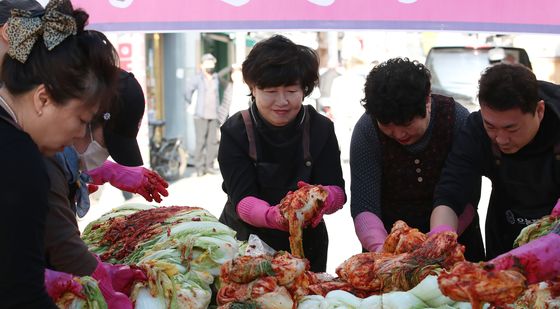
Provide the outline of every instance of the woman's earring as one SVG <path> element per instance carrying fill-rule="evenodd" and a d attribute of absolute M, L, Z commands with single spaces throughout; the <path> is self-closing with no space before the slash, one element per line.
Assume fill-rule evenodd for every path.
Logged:
<path fill-rule="evenodd" d="M 38 111 L 37 114 L 38 116 L 42 116 L 42 111 Z"/>

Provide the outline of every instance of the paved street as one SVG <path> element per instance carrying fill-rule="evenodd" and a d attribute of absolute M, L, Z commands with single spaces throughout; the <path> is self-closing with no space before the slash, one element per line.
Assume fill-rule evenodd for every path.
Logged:
<path fill-rule="evenodd" d="M 175 205 L 188 206 L 197 206 L 205 208 L 218 218 L 226 201 L 226 196 L 221 188 L 221 175 L 207 175 L 197 178 L 193 168 L 187 168 L 186 177 L 171 184 L 169 188 L 169 196 L 162 201 L 161 206 L 171 206 Z M 343 209 L 332 215 L 325 216 L 326 223 L 329 233 L 329 251 L 327 272 L 334 275 L 336 267 L 346 259 L 357 253 L 361 252 L 361 246 L 355 234 L 353 223 L 350 214 L 349 202 Z M 106 184 L 99 193 L 95 193 L 92 197 L 92 206 L 87 215 L 78 221 L 82 231 L 88 223 L 96 219 L 104 213 L 124 203 L 148 203 L 140 196 L 136 195 L 131 199 L 125 202 L 123 195 L 120 191 Z M 483 222 L 486 212 L 486 205 L 488 197 L 489 186 L 488 181 L 483 181 L 483 194 L 479 213 Z M 343 167 L 344 176 L 347 185 L 346 192 L 350 194 L 349 185 L 349 164 L 344 162 Z"/>

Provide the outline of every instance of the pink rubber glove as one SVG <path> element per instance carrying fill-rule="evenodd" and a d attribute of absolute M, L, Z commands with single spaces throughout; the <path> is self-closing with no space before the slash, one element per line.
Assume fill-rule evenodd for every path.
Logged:
<path fill-rule="evenodd" d="M 119 264 L 115 264 L 115 265 L 102 262 L 103 266 L 109 275 L 111 279 L 113 287 L 115 291 L 120 292 L 128 296 L 130 295 L 132 286 L 138 281 L 146 282 L 147 278 L 144 272 L 139 268 L 132 267 L 127 265 Z"/>
<path fill-rule="evenodd" d="M 161 200 L 161 196 L 168 196 L 167 188 L 169 184 L 155 172 L 142 167 L 126 167 L 110 161 L 105 161 L 102 166 L 86 172 L 92 179 L 94 185 L 101 185 L 108 182 L 115 187 L 121 190 L 142 195 L 146 200 L 150 202 L 154 200 L 159 203 Z"/>
<path fill-rule="evenodd" d="M 474 220 L 476 211 L 470 203 L 465 206 L 463 213 L 458 217 L 458 225 L 457 230 L 453 229 L 451 226 L 443 224 L 436 227 L 430 230 L 427 234 L 428 237 L 434 234 L 447 231 L 451 231 L 461 235 L 465 230 Z"/>
<path fill-rule="evenodd" d="M 450 226 L 448 225 L 442 224 L 430 230 L 427 234 L 428 238 L 429 237 L 435 234 L 448 231 L 451 231 L 456 233 L 457 231 Z"/>
<path fill-rule="evenodd" d="M 75 280 L 73 275 L 48 269 L 45 269 L 45 284 L 47 291 L 48 295 L 56 302 L 61 296 L 68 292 L 70 292 L 76 295 L 83 297 L 82 290 L 83 290 L 82 286 L 79 282 Z"/>
<path fill-rule="evenodd" d="M 272 206 L 267 202 L 252 196 L 247 196 L 240 201 L 237 206 L 237 211 L 240 217 L 243 221 L 256 227 L 260 227 L 271 228 L 283 231 L 288 231 L 288 225 L 286 220 L 282 216 L 278 206 Z"/>
<path fill-rule="evenodd" d="M 551 216 L 556 217 L 560 217 L 560 200 L 559 198 L 556 204 L 551 213 Z"/>
<path fill-rule="evenodd" d="M 378 252 L 382 251 L 384 242 L 388 235 L 383 223 L 379 218 L 379 217 L 372 213 L 367 211 L 361 213 L 354 219 L 354 223 L 356 234 L 362 245 L 365 249 L 371 252 Z"/>
<path fill-rule="evenodd" d="M 499 270 L 514 269 L 521 269 L 527 279 L 528 284 L 530 284 L 553 279 L 560 275 L 560 236 L 552 231 L 551 233 L 523 245 L 493 259 L 489 263 L 494 264 L 495 268 Z"/>
<path fill-rule="evenodd" d="M 319 213 L 313 219 L 311 225 L 315 228 L 322 220 L 324 214 L 331 214 L 341 209 L 345 202 L 345 196 L 344 192 L 340 187 L 332 185 L 328 186 L 319 185 L 328 192 L 328 194 L 323 207 Z M 310 185 L 305 182 L 301 181 L 297 182 L 298 189 Z"/>
<path fill-rule="evenodd" d="M 114 286 L 113 288 L 111 277 L 105 268 L 104 263 L 100 261 L 98 257 L 97 258 L 99 262 L 97 267 L 93 273 L 92 277 L 97 280 L 99 288 L 104 297 L 109 309 L 126 309 L 133 308 L 132 303 L 126 295 L 120 292 L 115 291 Z"/>

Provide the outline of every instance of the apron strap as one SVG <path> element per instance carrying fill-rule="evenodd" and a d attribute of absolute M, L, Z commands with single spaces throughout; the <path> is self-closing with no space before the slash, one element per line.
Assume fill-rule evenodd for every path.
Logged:
<path fill-rule="evenodd" d="M 303 121 L 304 121 L 304 127 L 302 139 L 303 147 L 304 160 L 304 164 L 309 168 L 312 164 L 312 159 L 310 149 L 310 118 L 308 113 L 307 106 L 305 106 L 305 113 Z M 249 143 L 249 155 L 252 160 L 257 161 L 257 155 L 255 139 L 254 131 L 254 127 L 248 110 L 242 110 L 241 113 L 244 122 Z"/>
<path fill-rule="evenodd" d="M 501 163 L 502 156 L 500 151 L 498 147 L 495 143 L 492 143 L 491 145 L 492 153 L 494 157 L 495 161 L 494 161 L 497 166 L 499 166 Z"/>
<path fill-rule="evenodd" d="M 243 110 L 242 109 L 241 114 L 243 118 L 245 126 L 249 144 L 249 155 L 252 160 L 256 162 L 257 160 L 257 156 L 255 138 L 253 126 L 249 112 L 248 108 L 247 110 Z"/>

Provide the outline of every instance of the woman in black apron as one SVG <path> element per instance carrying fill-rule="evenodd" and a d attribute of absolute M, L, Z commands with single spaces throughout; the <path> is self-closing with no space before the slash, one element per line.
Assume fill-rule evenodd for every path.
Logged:
<path fill-rule="evenodd" d="M 237 239 L 247 240 L 250 234 L 254 234 L 276 250 L 290 250 L 287 227 L 283 225 L 277 205 L 288 192 L 296 190 L 298 181 L 324 186 L 329 193 L 325 206 L 325 213 L 331 213 L 341 208 L 346 199 L 340 161 L 340 153 L 332 122 L 311 107 L 302 105 L 304 97 L 310 94 L 318 81 L 318 58 L 313 50 L 294 43 L 282 36 L 275 36 L 256 45 L 243 64 L 243 76 L 250 88 L 253 104 L 249 109 L 233 115 L 221 128 L 222 134 L 218 158 L 224 180 L 223 189 L 229 196 L 219 221 L 237 230 Z M 305 257 L 310 260 L 311 270 L 318 272 L 326 270 L 328 239 L 325 223 L 318 217 L 316 226 L 304 227 L 303 242 Z"/>
<path fill-rule="evenodd" d="M 1 73 L 2 85 L 0 89 L 0 160 L 3 164 L 0 182 L 0 206 L 2 214 L 0 221 L 0 307 L 5 308 L 57 308 L 45 289 L 45 263 L 44 240 L 45 219 L 49 210 L 48 195 L 50 181 L 43 160 L 43 156 L 51 156 L 85 134 L 86 126 L 99 109 L 102 102 L 109 102 L 114 93 L 117 65 L 113 50 L 100 37 L 82 29 L 87 21 L 87 13 L 73 9 L 70 2 L 51 0 L 44 11 L 32 13 L 24 10 L 13 10 L 5 31 L 10 49 L 3 58 Z"/>

